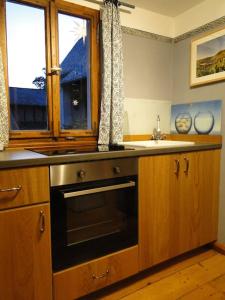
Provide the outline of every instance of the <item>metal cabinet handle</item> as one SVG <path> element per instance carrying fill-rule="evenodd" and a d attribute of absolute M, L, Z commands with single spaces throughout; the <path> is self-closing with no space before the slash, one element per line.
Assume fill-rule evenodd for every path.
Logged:
<path fill-rule="evenodd" d="M 175 168 L 174 172 L 178 177 L 180 169 L 180 164 L 179 160 L 175 159 Z"/>
<path fill-rule="evenodd" d="M 40 228 L 40 232 L 43 233 L 44 233 L 45 229 L 45 215 L 43 210 L 41 210 L 40 213 L 40 225 L 39 223 L 40 227 L 38 228 Z"/>
<path fill-rule="evenodd" d="M 130 182 L 118 184 L 117 185 L 113 185 L 102 187 L 95 188 L 91 189 L 83 190 L 72 192 L 64 193 L 64 198 L 69 198 L 86 195 L 103 192 L 107 191 L 111 191 L 114 190 L 127 188 L 132 187 L 133 187 L 137 184 L 133 181 L 130 181 Z"/>
<path fill-rule="evenodd" d="M 20 186 L 19 184 L 18 186 L 10 188 L 8 188 L 0 189 L 0 192 L 19 192 L 22 188 L 21 184 Z"/>
<path fill-rule="evenodd" d="M 98 276 L 94 274 L 92 274 L 92 278 L 95 279 L 100 279 L 106 277 L 109 273 L 109 269 L 107 269 L 106 272 Z"/>
<path fill-rule="evenodd" d="M 185 157 L 184 159 L 185 163 L 186 167 L 185 165 L 184 173 L 187 175 L 188 175 L 189 169 L 189 159 Z"/>

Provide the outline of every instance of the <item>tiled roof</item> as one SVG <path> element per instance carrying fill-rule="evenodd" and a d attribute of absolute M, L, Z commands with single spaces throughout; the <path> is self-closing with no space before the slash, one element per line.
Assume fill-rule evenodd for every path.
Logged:
<path fill-rule="evenodd" d="M 83 38 L 80 38 L 65 58 L 61 64 L 62 71 L 61 74 L 61 84 L 69 83 L 70 82 L 75 81 L 82 78 L 87 77 L 87 72 L 88 64 L 87 66 L 88 54 L 88 50 L 89 48 L 87 44 L 88 44 L 88 40 L 87 38 L 83 40 Z"/>
<path fill-rule="evenodd" d="M 88 56 L 88 50 L 89 48 L 88 43 L 89 39 L 80 38 L 65 58 L 61 64 L 62 71 L 61 74 L 61 85 L 87 77 L 87 72 L 88 64 L 87 66 Z M 13 105 L 39 106 L 46 106 L 47 102 L 46 90 L 44 89 L 25 88 L 9 87 L 10 97 L 10 104 Z"/>
<path fill-rule="evenodd" d="M 11 87 L 9 88 L 10 96 L 10 104 L 13 105 L 17 105 L 36 106 L 46 106 L 47 102 L 45 89 L 22 88 L 12 87 Z"/>

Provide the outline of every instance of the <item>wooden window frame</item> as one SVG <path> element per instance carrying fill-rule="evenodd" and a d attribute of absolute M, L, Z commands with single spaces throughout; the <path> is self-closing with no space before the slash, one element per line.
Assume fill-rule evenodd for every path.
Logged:
<path fill-rule="evenodd" d="M 31 130 L 27 131 L 23 130 L 10 130 L 10 140 L 9 147 L 32 145 L 40 142 L 41 145 L 60 144 L 66 144 L 69 138 L 83 142 L 97 141 L 99 116 L 100 77 L 99 73 L 100 69 L 98 32 L 100 16 L 99 11 L 72 3 L 59 0 L 52 1 L 44 0 L 16 0 L 17 3 L 28 5 L 41 8 L 45 10 L 45 23 L 46 45 L 46 72 L 50 74 L 52 66 L 59 65 L 58 44 L 58 20 L 57 16 L 58 12 L 65 13 L 69 15 L 81 17 L 90 20 L 90 39 L 91 49 L 90 53 L 91 77 L 91 130 L 64 130 L 60 129 L 60 80 L 58 75 L 46 76 L 47 82 L 48 112 L 48 122 L 49 130 Z M 10 118 L 10 103 L 8 85 L 8 76 L 6 30 L 6 0 L 0 0 L 0 45 L 2 52 L 6 85 L 6 90 L 8 101 L 9 120 Z M 10 129 L 10 120 L 9 127 Z"/>

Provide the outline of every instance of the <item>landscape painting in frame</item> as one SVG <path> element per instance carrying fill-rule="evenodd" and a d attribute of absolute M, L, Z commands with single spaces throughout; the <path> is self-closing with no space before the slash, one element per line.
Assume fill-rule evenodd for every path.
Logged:
<path fill-rule="evenodd" d="M 225 27 L 224 29 L 216 31 L 203 37 L 193 40 L 191 46 L 191 86 L 202 85 L 200 84 L 205 84 L 225 79 Z"/>

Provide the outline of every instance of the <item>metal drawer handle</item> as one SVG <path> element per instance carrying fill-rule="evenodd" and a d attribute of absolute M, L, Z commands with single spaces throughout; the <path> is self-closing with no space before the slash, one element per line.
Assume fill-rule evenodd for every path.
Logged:
<path fill-rule="evenodd" d="M 40 227 L 40 232 L 43 233 L 44 233 L 45 229 L 45 217 L 44 212 L 42 209 L 40 212 L 40 225 L 39 229 Z"/>
<path fill-rule="evenodd" d="M 109 273 L 109 269 L 107 269 L 106 272 L 98 276 L 97 276 L 94 274 L 92 274 L 92 278 L 95 279 L 100 279 L 106 277 Z"/>
<path fill-rule="evenodd" d="M 1 189 L 0 188 L 0 192 L 18 192 L 23 188 L 21 187 L 23 186 L 19 185 L 16 187 Z"/>
<path fill-rule="evenodd" d="M 175 162 L 175 170 L 174 172 L 178 177 L 180 169 L 180 164 L 179 160 L 176 159 Z"/>
<path fill-rule="evenodd" d="M 186 164 L 186 166 L 184 170 L 184 172 L 187 176 L 188 175 L 189 169 L 189 159 L 185 157 L 184 160 Z"/>

